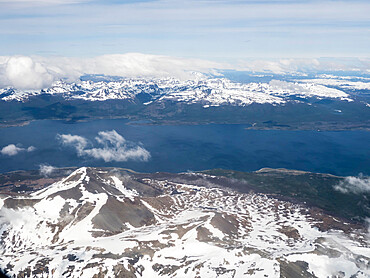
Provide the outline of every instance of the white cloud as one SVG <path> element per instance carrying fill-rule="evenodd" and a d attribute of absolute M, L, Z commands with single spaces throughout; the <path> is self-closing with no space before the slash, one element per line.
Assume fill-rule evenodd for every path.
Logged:
<path fill-rule="evenodd" d="M 289 82 L 277 80 L 271 80 L 269 83 L 269 84 L 273 89 L 290 91 L 304 93 L 304 92 L 308 92 L 310 91 L 306 88 L 296 83 Z"/>
<path fill-rule="evenodd" d="M 9 144 L 1 149 L 0 153 L 4 155 L 13 156 L 17 155 L 19 152 L 28 151 L 26 152 L 31 152 L 35 150 L 36 148 L 33 146 L 29 146 L 31 147 L 25 148 L 19 147 L 13 144 Z"/>
<path fill-rule="evenodd" d="M 73 146 L 76 150 L 78 155 L 81 156 L 84 154 L 84 150 L 88 144 L 88 141 L 84 137 L 76 135 L 66 134 L 61 134 L 63 135 L 58 134 L 57 137 L 57 139 L 59 139 L 63 145 L 68 146 Z"/>
<path fill-rule="evenodd" d="M 87 139 L 81 136 L 68 134 L 62 134 L 57 136 L 61 143 L 66 146 L 70 146 L 74 147 L 76 151 L 78 156 L 88 156 L 97 159 L 102 159 L 106 162 L 117 161 L 121 162 L 131 160 L 144 161 L 148 161 L 150 157 L 150 153 L 144 148 L 138 145 L 131 142 L 127 141 L 119 134 L 114 130 L 110 131 L 101 131 L 95 139 L 101 147 L 89 147 L 89 145 L 92 145 Z"/>
<path fill-rule="evenodd" d="M 25 149 L 20 148 L 13 144 L 11 144 L 2 148 L 1 153 L 4 155 L 12 156 L 16 155 L 21 151 Z"/>
<path fill-rule="evenodd" d="M 39 164 L 39 170 L 41 175 L 46 176 L 46 177 L 53 173 L 53 172 L 55 169 L 56 168 L 50 165 L 45 164 L 41 164 L 40 166 Z"/>
<path fill-rule="evenodd" d="M 46 67 L 30 58 L 31 57 L 18 56 L 10 57 L 7 61 L 4 74 L 6 80 L 8 80 L 9 84 L 17 88 L 22 89 L 26 89 L 43 88 L 49 86 L 56 78 L 56 76 L 49 72 Z"/>
<path fill-rule="evenodd" d="M 351 176 L 347 177 L 337 185 L 334 186 L 334 189 L 338 191 L 346 194 L 347 193 L 356 193 L 354 194 L 370 193 L 370 177 L 366 177 L 361 175 L 359 177 L 355 177 Z"/>
<path fill-rule="evenodd" d="M 101 144 L 105 146 L 103 147 L 108 147 L 108 144 L 111 144 L 117 148 L 121 145 L 124 144 L 125 144 L 126 140 L 114 130 L 110 131 L 102 131 L 98 133 L 100 135 L 94 138 Z"/>
<path fill-rule="evenodd" d="M 69 81 L 76 81 L 81 75 L 88 74 L 101 74 L 126 77 L 175 77 L 181 79 L 191 79 L 195 77 L 191 72 L 195 71 L 200 72 L 207 73 L 214 68 L 228 68 L 219 63 L 195 59 L 187 59 L 158 55 L 152 55 L 136 53 L 129 53 L 125 54 L 105 55 L 92 58 L 77 58 L 55 57 L 48 58 L 36 56 L 33 57 L 23 56 L 0 57 L 0 82 L 2 87 L 11 86 L 20 89 L 40 89 L 48 87 L 56 80 L 63 78 Z"/>
<path fill-rule="evenodd" d="M 28 151 L 26 152 L 31 152 L 37 149 L 33 146 L 28 147 L 26 150 Z"/>

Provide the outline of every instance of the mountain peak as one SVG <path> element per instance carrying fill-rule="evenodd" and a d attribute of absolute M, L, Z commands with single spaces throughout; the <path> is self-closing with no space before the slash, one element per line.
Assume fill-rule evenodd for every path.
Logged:
<path fill-rule="evenodd" d="M 171 277 L 240 277 L 262 275 L 261 277 L 315 277 L 324 277 L 343 273 L 347 276 L 364 277 L 369 273 L 365 261 L 369 258 L 368 245 L 362 233 L 343 223 L 343 231 L 321 229 L 337 219 L 306 207 L 252 192 L 244 194 L 212 184 L 215 177 L 199 173 L 195 176 L 168 174 L 140 174 L 112 168 L 91 168 L 83 167 L 74 171 L 66 177 L 46 188 L 27 195 L 6 197 L 0 210 L 1 252 L 0 265 L 12 275 L 58 276 L 83 277 L 152 277 L 156 276 Z M 208 186 L 197 185 L 199 179 Z"/>
<path fill-rule="evenodd" d="M 121 80 L 111 81 L 82 81 L 78 83 L 68 83 L 64 81 L 57 81 L 50 87 L 46 89 L 38 91 L 27 91 L 7 89 L 0 89 L 0 94 L 1 100 L 8 101 L 16 100 L 19 101 L 25 101 L 34 96 L 45 95 L 60 96 L 67 100 L 103 101 L 110 100 L 140 101 L 141 97 L 145 96 L 145 103 L 150 101 L 155 102 L 174 101 L 172 102 L 198 103 L 213 106 L 227 105 L 236 106 L 245 106 L 255 103 L 263 104 L 266 103 L 277 105 L 292 101 L 297 102 L 297 97 L 302 99 L 313 98 L 325 98 L 352 101 L 349 95 L 340 88 L 334 88 L 325 86 L 314 80 L 301 80 L 290 82 L 277 80 L 273 80 L 268 83 L 255 82 L 243 83 L 233 82 L 226 78 L 204 78 L 197 80 L 180 80 L 173 78 L 126 78 Z"/>

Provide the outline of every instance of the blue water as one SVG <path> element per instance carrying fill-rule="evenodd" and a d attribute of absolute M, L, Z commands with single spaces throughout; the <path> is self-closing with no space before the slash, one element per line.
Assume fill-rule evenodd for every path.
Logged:
<path fill-rule="evenodd" d="M 30 152 L 23 151 L 14 156 L 0 155 L 0 172 L 4 172 L 23 169 L 38 169 L 40 164 L 47 164 L 58 167 L 75 166 L 110 166 L 129 168 L 143 172 L 167 171 L 174 172 L 220 168 L 244 171 L 252 171 L 264 167 L 296 169 L 317 172 L 323 172 L 338 175 L 357 175 L 361 173 L 370 176 L 370 132 L 362 131 L 352 131 L 322 132 L 312 131 L 246 130 L 244 125 L 209 125 L 165 126 L 130 125 L 124 120 L 97 120 L 72 124 L 61 121 L 44 120 L 33 122 L 27 126 L 6 128 L 0 129 L 0 149 L 9 144 L 20 144 L 24 147 L 32 146 L 36 147 L 36 151 Z M 74 149 L 62 146 L 56 138 L 56 134 L 70 134 L 83 136 L 92 141 L 99 131 L 114 130 L 130 141 L 141 144 L 152 155 L 149 161 L 106 162 L 88 157 L 79 157 Z"/>

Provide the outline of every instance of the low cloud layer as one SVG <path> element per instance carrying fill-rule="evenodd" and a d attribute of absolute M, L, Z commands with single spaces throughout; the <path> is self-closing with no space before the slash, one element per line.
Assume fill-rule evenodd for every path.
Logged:
<path fill-rule="evenodd" d="M 257 60 L 240 61 L 235 69 L 240 70 L 271 73 L 278 74 L 286 74 L 309 73 L 323 71 L 335 72 L 342 71 L 353 71 L 359 73 L 369 73 L 370 59 L 366 58 L 304 58 L 302 59 L 296 58 L 290 59 Z"/>
<path fill-rule="evenodd" d="M 55 81 L 62 79 L 72 82 L 78 81 L 81 76 L 87 74 L 100 74 L 125 77 L 173 77 L 184 80 L 198 78 L 199 75 L 194 75 L 193 72 L 197 72 L 205 74 L 217 74 L 221 70 L 235 70 L 281 74 L 303 72 L 318 71 L 322 70 L 329 71 L 355 70 L 360 72 L 367 71 L 370 65 L 370 59 L 355 59 L 342 61 L 339 59 L 277 59 L 272 61 L 264 60 L 257 60 L 239 61 L 232 64 L 216 62 L 198 59 L 189 59 L 159 55 L 153 55 L 137 53 L 128 53 L 124 54 L 118 54 L 104 55 L 91 58 L 84 58 L 28 56 L 0 56 L 0 89 L 9 86 L 18 89 L 27 90 L 40 89 L 48 87 Z"/>
<path fill-rule="evenodd" d="M 0 152 L 2 155 L 13 156 L 17 155 L 18 153 L 26 151 L 27 152 L 31 152 L 35 150 L 36 148 L 32 146 L 28 147 L 29 148 L 25 148 L 18 146 L 17 146 L 13 144 L 10 144 L 2 148 Z"/>
<path fill-rule="evenodd" d="M 270 86 L 274 89 L 280 90 L 284 90 L 296 92 L 308 92 L 309 90 L 300 85 L 296 83 L 283 81 L 277 80 L 271 80 L 269 83 Z"/>
<path fill-rule="evenodd" d="M 191 79 L 195 77 L 192 72 L 208 73 L 214 68 L 223 68 L 224 66 L 218 63 L 203 60 L 193 59 L 187 59 L 158 55 L 151 55 L 136 53 L 129 53 L 125 54 L 105 55 L 92 58 L 78 58 L 52 57 L 48 58 L 37 56 L 32 57 L 22 56 L 0 57 L 0 87 L 5 87 L 10 86 L 19 89 L 40 89 L 48 87 L 56 80 L 65 79 L 70 82 L 77 81 L 80 76 L 87 74 L 100 74 L 125 77 L 173 77 L 181 79 Z"/>
<path fill-rule="evenodd" d="M 46 164 L 42 164 L 38 166 L 40 167 L 39 168 L 40 174 L 46 177 L 52 174 L 56 168 L 50 165 Z"/>
<path fill-rule="evenodd" d="M 360 194 L 366 193 L 370 193 L 370 177 L 366 177 L 361 175 L 359 177 L 355 177 L 351 176 L 347 177 L 337 185 L 334 186 L 334 189 L 345 194 L 349 193 Z"/>
<path fill-rule="evenodd" d="M 95 159 L 101 159 L 107 162 L 115 161 L 120 162 L 124 162 L 129 160 L 142 161 L 148 161 L 150 157 L 150 153 L 144 148 L 132 142 L 129 142 L 114 130 L 110 131 L 100 131 L 95 139 L 99 146 L 100 147 L 94 147 L 93 143 L 81 136 L 68 134 L 61 134 L 57 135 L 57 139 L 65 146 L 72 146 L 76 151 L 78 156 L 82 156 L 91 157 Z"/>

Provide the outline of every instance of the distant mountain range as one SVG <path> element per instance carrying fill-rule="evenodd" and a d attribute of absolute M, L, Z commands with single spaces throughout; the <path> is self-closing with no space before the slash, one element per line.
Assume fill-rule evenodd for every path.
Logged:
<path fill-rule="evenodd" d="M 315 192 L 334 191 L 332 186 L 344 178 L 321 174 L 315 174 L 298 171 L 263 169 L 253 173 L 246 173 L 216 170 L 198 173 L 170 174 L 166 173 L 142 174 L 123 169 L 82 167 L 78 169 L 56 169 L 54 174 L 45 176 L 32 172 L 18 171 L 0 176 L 0 267 L 7 274 L 16 277 L 337 277 L 369 277 L 369 243 L 364 227 L 342 218 L 335 217 L 318 208 L 299 201 L 301 197 L 315 201 Z M 290 197 L 279 194 L 259 193 L 285 189 L 280 183 L 295 188 Z"/>
<path fill-rule="evenodd" d="M 370 102 L 369 97 L 370 83 L 368 78 L 340 77 L 321 75 L 313 78 L 297 77 L 281 80 L 273 79 L 267 82 L 256 82 L 238 83 L 225 78 L 216 78 L 197 76 L 192 80 L 183 81 L 172 78 L 145 79 L 141 78 L 116 78 L 101 80 L 93 78 L 75 83 L 60 81 L 56 82 L 49 88 L 41 90 L 20 90 L 12 88 L 0 88 L 0 121 L 4 125 L 38 119 L 53 119 L 76 120 L 95 118 L 121 117 L 137 120 L 149 120 L 154 122 L 197 123 L 243 123 L 262 128 L 275 127 L 296 129 L 300 126 L 312 128 L 320 128 L 320 121 L 323 126 L 337 126 L 338 129 L 369 128 Z M 318 127 L 314 127 L 315 123 L 319 123 Z"/>
<path fill-rule="evenodd" d="M 55 82 L 54 85 L 47 89 L 34 91 L 30 90 L 17 90 L 12 88 L 8 88 L 0 90 L 0 98 L 5 101 L 26 101 L 31 97 L 45 94 L 61 96 L 67 100 L 105 101 L 108 100 L 132 100 L 145 98 L 147 105 L 154 101 L 158 102 L 166 100 L 171 100 L 175 102 L 196 103 L 204 104 L 204 107 L 225 105 L 244 106 L 254 103 L 264 104 L 267 103 L 276 105 L 285 103 L 289 101 L 299 102 L 299 98 L 305 99 L 313 97 L 323 99 L 338 99 L 346 101 L 353 101 L 350 95 L 338 89 L 331 88 L 317 83 L 313 80 L 305 80 L 305 82 L 290 82 L 275 80 L 265 83 L 257 83 L 253 82 L 244 84 L 233 82 L 225 78 L 216 78 L 182 81 L 172 78 L 166 78 L 164 79 L 125 79 L 118 81 L 102 81 L 98 82 L 90 81 L 82 81 L 79 83 L 68 83 L 61 81 Z M 361 82 L 364 89 L 370 89 L 370 84 Z"/>

